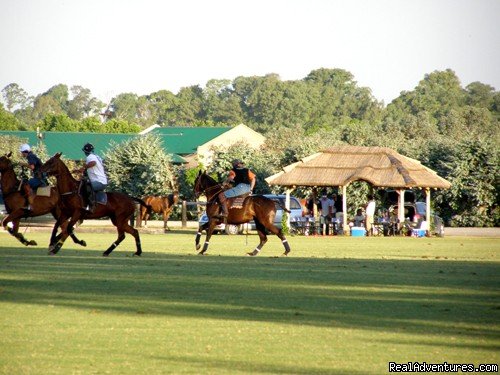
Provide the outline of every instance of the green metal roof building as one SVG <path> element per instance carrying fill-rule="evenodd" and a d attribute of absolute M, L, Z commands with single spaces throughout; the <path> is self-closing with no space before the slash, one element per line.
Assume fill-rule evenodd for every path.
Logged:
<path fill-rule="evenodd" d="M 232 129 L 231 127 L 166 127 L 164 128 L 158 127 L 151 130 L 148 134 L 154 134 L 159 136 L 161 140 L 165 150 L 168 150 L 168 152 L 180 155 L 188 155 L 196 153 L 198 146 L 202 145 L 208 142 L 222 134 Z"/>
<path fill-rule="evenodd" d="M 145 134 L 158 135 L 165 152 L 171 155 L 173 163 L 197 165 L 200 161 L 197 156 L 210 154 L 208 150 L 214 144 L 227 146 L 235 142 L 244 141 L 257 147 L 264 143 L 265 137 L 241 124 L 234 127 L 165 127 L 153 126 L 137 134 L 57 132 L 42 132 L 40 138 L 35 131 L 0 131 L 0 136 L 15 136 L 32 145 L 44 144 L 50 157 L 59 151 L 69 160 L 84 160 L 84 155 L 81 150 L 84 144 L 88 142 L 94 145 L 96 152 L 101 155 L 105 154 L 110 148 L 113 143 L 117 144 Z"/>
<path fill-rule="evenodd" d="M 38 139 L 37 132 L 31 131 L 0 131 L 0 136 L 14 136 L 24 140 L 31 145 L 36 145 L 40 143 L 44 144 L 50 156 L 60 151 L 67 159 L 74 160 L 82 160 L 85 156 L 81 150 L 84 144 L 88 142 L 94 145 L 96 152 L 102 155 L 108 151 L 112 143 L 118 144 L 133 138 L 141 136 L 137 134 L 91 133 L 59 132 L 43 132 L 41 138 Z M 184 158 L 177 153 L 172 151 L 168 145 L 168 142 L 162 142 L 165 151 L 170 154 L 174 163 L 181 164 L 186 162 Z M 182 145 L 175 148 L 179 150 L 183 149 Z"/>

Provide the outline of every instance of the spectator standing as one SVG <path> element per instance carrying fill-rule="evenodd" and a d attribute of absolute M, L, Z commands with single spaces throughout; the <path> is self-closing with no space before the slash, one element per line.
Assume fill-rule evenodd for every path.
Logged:
<path fill-rule="evenodd" d="M 325 190 L 320 200 L 321 212 L 321 222 L 323 230 L 322 231 L 322 235 L 328 235 L 329 233 L 331 219 L 334 217 L 334 200 L 328 197 Z"/>
<path fill-rule="evenodd" d="M 368 195 L 368 202 L 365 209 L 366 216 L 365 221 L 366 228 L 367 234 L 368 235 L 372 234 L 372 226 L 374 222 L 374 217 L 375 213 L 376 205 L 373 195 Z"/>

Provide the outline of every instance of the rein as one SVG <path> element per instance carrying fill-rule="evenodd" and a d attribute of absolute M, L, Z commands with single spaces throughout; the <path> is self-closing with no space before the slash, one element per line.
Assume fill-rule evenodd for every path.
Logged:
<path fill-rule="evenodd" d="M 219 189 L 213 194 L 216 195 L 223 191 L 221 184 L 215 184 L 217 185 L 210 186 L 206 188 L 203 188 L 198 195 L 204 194 L 207 195 L 207 193 L 214 189 Z M 199 187 L 198 185 L 200 185 L 200 180 L 198 180 L 196 185 L 198 186 L 195 187 Z"/>

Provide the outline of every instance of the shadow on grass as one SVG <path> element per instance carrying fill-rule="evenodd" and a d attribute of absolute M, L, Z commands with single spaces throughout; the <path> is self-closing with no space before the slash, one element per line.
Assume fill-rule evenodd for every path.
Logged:
<path fill-rule="evenodd" d="M 499 346 L 494 344 L 499 335 L 500 307 L 500 266 L 493 262 L 470 262 L 435 260 L 374 260 L 299 258 L 247 258 L 243 257 L 149 254 L 147 258 L 102 258 L 99 251 L 66 251 L 64 257 L 48 257 L 45 252 L 16 248 L 2 250 L 0 257 L 0 299 L 5 302 L 62 306 L 97 311 L 147 315 L 173 316 L 231 320 L 264 321 L 324 327 L 358 328 L 429 335 L 445 334 L 488 339 L 480 344 L 487 350 L 499 350 Z"/>
<path fill-rule="evenodd" d="M 240 361 L 227 359 L 225 360 L 215 360 L 212 358 L 203 358 L 205 357 L 196 358 L 192 356 L 180 356 L 170 355 L 172 356 L 154 357 L 151 359 L 166 361 L 169 363 L 177 363 L 181 365 L 185 364 L 191 366 L 196 363 L 203 372 L 210 371 L 215 371 L 219 369 L 230 369 L 236 372 L 244 373 L 267 374 L 287 374 L 308 375 L 312 374 L 316 375 L 329 374 L 327 375 L 344 374 L 366 374 L 366 372 L 360 371 L 356 371 L 352 369 L 321 369 L 301 366 L 296 364 L 287 366 L 282 364 L 278 365 L 260 364 L 253 361 Z"/>

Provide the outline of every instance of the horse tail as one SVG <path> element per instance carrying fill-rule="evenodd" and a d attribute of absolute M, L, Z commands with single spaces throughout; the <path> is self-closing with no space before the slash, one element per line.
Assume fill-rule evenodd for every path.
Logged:
<path fill-rule="evenodd" d="M 141 205 L 147 208 L 147 213 L 150 214 L 151 214 L 152 210 L 152 206 L 146 203 L 141 199 L 136 197 L 131 197 L 133 200 L 137 202 Z"/>
<path fill-rule="evenodd" d="M 284 206 L 283 206 L 281 202 L 279 202 L 277 203 L 280 208 L 284 210 L 282 211 L 288 212 L 286 213 L 291 213 L 291 211 Z"/>
<path fill-rule="evenodd" d="M 275 201 L 278 206 L 284 211 L 288 213 L 291 213 L 291 211 L 284 206 L 283 206 L 281 202 L 277 200 L 278 201 Z M 259 196 L 267 199 L 269 199 L 264 196 L 265 195 L 260 194 L 256 195 L 251 195 L 251 197 L 255 197 Z"/>

